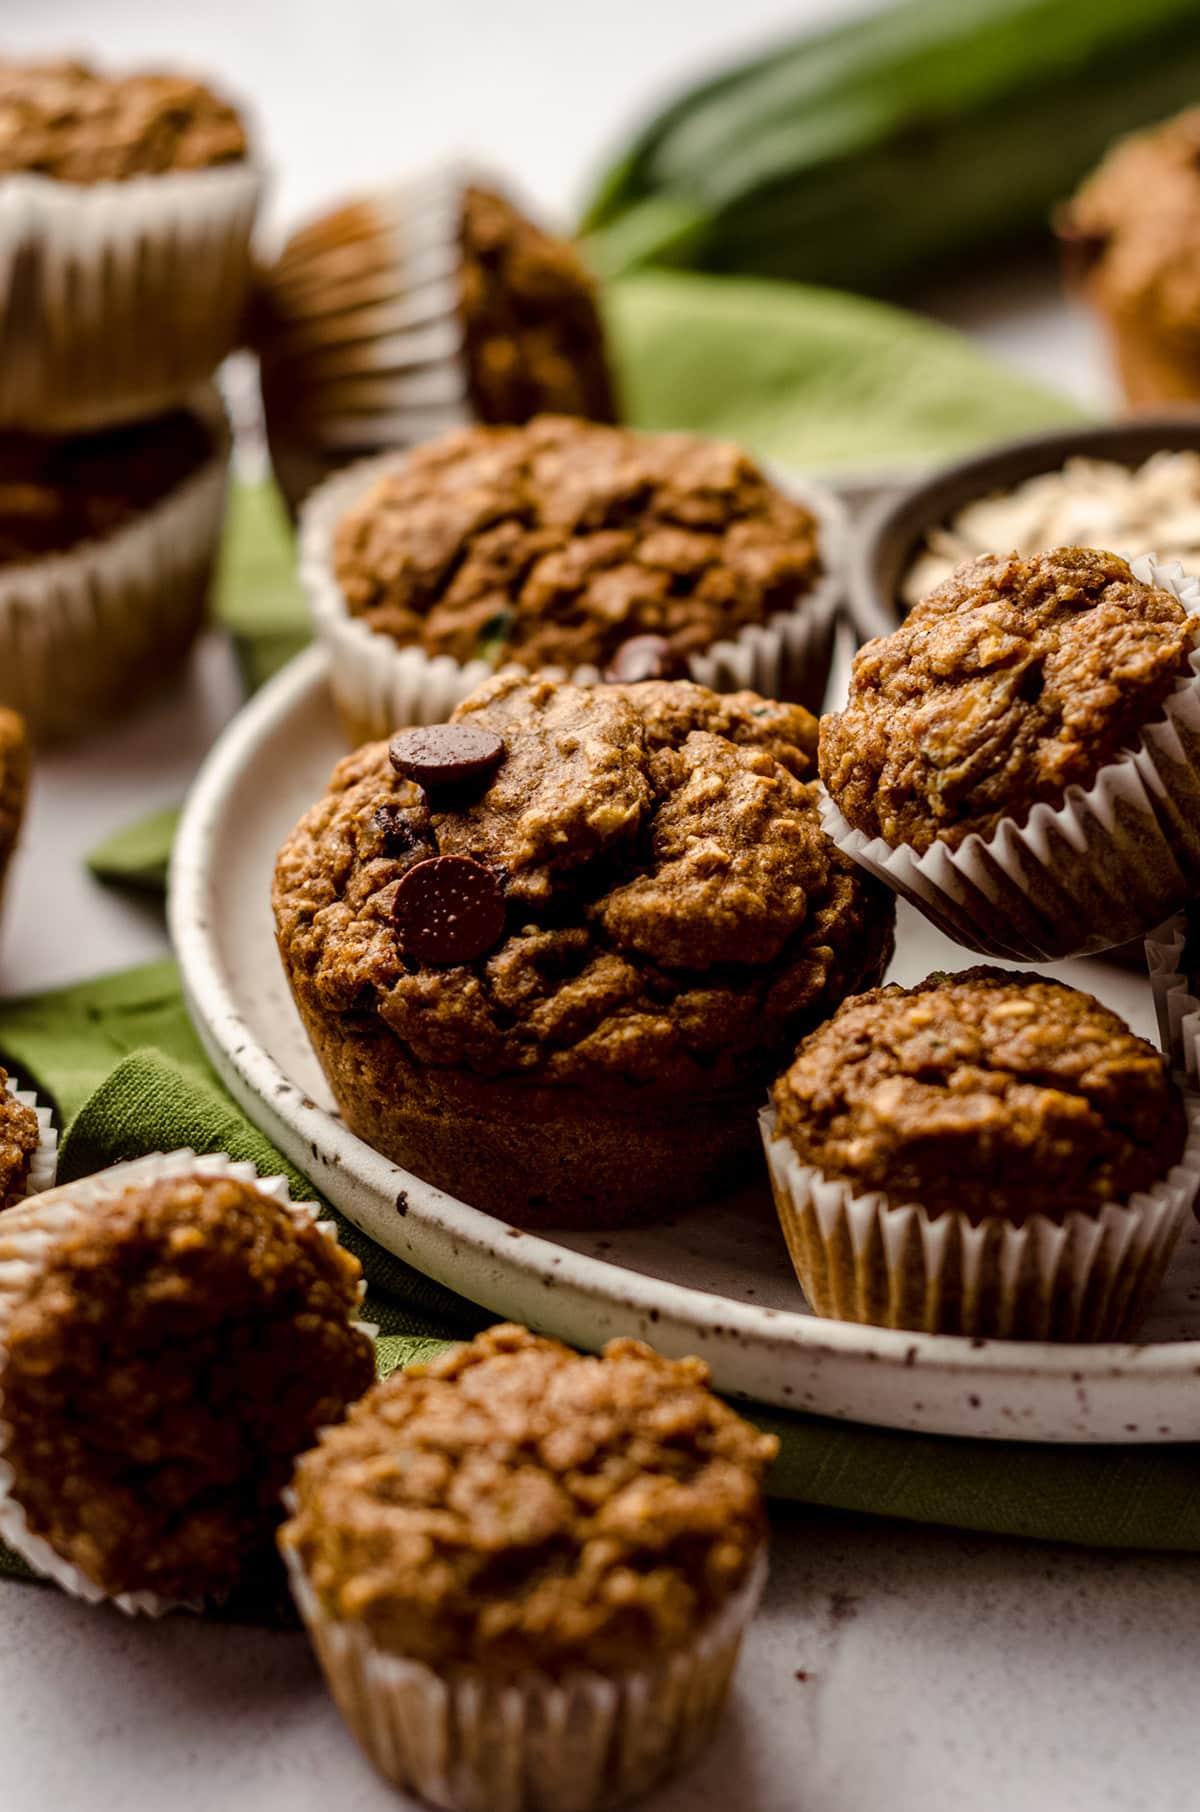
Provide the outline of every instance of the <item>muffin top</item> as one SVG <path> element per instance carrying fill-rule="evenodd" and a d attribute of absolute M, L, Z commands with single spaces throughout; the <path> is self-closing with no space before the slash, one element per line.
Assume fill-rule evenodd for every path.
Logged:
<path fill-rule="evenodd" d="M 148 1589 L 183 1600 L 224 1590 L 270 1540 L 294 1458 L 374 1380 L 372 1343 L 353 1323 L 359 1299 L 360 1266 L 311 1222 L 295 1218 L 282 1204 L 239 1180 L 199 1175 L 142 1183 L 101 1206 L 53 1245 L 11 1313 L 0 1374 L 14 1491 L 32 1530 L 107 1592 Z"/>
<path fill-rule="evenodd" d="M 1163 1056 L 1090 995 L 1044 978 L 980 966 L 952 976 L 932 975 L 913 990 L 885 986 L 849 1000 L 802 1043 L 795 1060 L 773 1089 L 779 1128 L 803 1162 L 853 1184 L 858 1192 L 882 1191 L 894 1207 L 919 1202 L 932 1214 L 961 1209 L 975 1222 L 996 1214 L 1019 1224 L 1035 1213 L 1059 1222 L 1072 1210 L 1092 1215 L 1163 1178 L 1182 1154 L 1185 1138 L 1184 1110 Z"/>
<path fill-rule="evenodd" d="M 1036 802 L 1059 805 L 1070 785 L 1090 786 L 1100 768 L 1131 746 L 1179 681 L 1190 676 L 1196 625 L 1172 593 L 1138 582 L 1123 559 L 1105 551 L 1066 547 L 1026 558 L 985 556 L 966 564 L 916 606 L 896 632 L 865 644 L 855 659 L 847 708 L 821 719 L 820 776 L 849 823 L 864 833 L 923 852 L 939 841 L 955 848 L 974 832 L 987 838 L 1006 817 L 1023 823 Z"/>
<path fill-rule="evenodd" d="M 489 766 L 456 783 L 453 770 L 425 786 L 398 773 L 385 743 L 370 744 L 338 765 L 325 798 L 307 814 L 281 851 L 274 882 L 280 950 L 301 1005 L 319 1015 L 388 1027 L 421 1064 L 463 1065 L 485 1076 L 539 1069 L 544 1080 L 576 1084 L 619 1080 L 712 1088 L 742 1080 L 855 987 L 879 980 L 892 950 L 891 898 L 824 837 L 810 781 L 815 724 L 807 712 L 746 693 L 722 697 L 684 681 L 584 688 L 509 673 L 488 681 L 454 712 L 454 729 L 400 733 L 391 746 L 412 773 L 430 771 L 402 755 L 423 734 L 492 748 Z"/>
<path fill-rule="evenodd" d="M 737 446 L 678 434 L 648 434 L 548 415 L 521 427 L 477 427 L 452 432 L 410 453 L 399 468 L 376 480 L 336 526 L 334 566 L 348 609 L 374 630 L 433 654 L 516 662 L 524 668 L 606 666 L 626 640 L 646 632 L 663 636 L 681 659 L 797 603 L 813 586 L 820 571 L 817 525 L 809 510 L 781 495 Z"/>
<path fill-rule="evenodd" d="M 698 1359 L 666 1360 L 636 1340 L 615 1340 L 595 1359 L 513 1326 L 498 1326 L 438 1359 L 378 1384 L 299 1464 L 294 1481 L 295 1508 L 279 1539 L 297 1556 L 324 1610 L 336 1619 L 364 1623 L 379 1646 L 435 1666 L 474 1665 L 502 1675 L 532 1666 L 553 1673 L 572 1665 L 614 1670 L 638 1665 L 684 1646 L 747 1579 L 767 1534 L 759 1484 L 778 1446 L 710 1393 L 706 1366 Z"/>
<path fill-rule="evenodd" d="M 30 750 L 26 727 L 22 718 L 10 709 L 0 706 L 0 879 L 17 838 L 23 816 L 30 769 Z"/>
<path fill-rule="evenodd" d="M 147 422 L 68 439 L 51 439 L 15 433 L 0 434 L 0 568 L 23 564 L 66 551 L 81 543 L 106 537 L 164 498 L 211 457 L 214 443 L 210 429 L 192 412 L 177 411 Z"/>
<path fill-rule="evenodd" d="M 1149 318 L 1156 330 L 1195 341 L 1200 320 L 1200 108 L 1192 108 L 1152 129 L 1121 138 L 1055 221 L 1069 273 L 1102 308 L 1114 314 Z"/>
<path fill-rule="evenodd" d="M 34 1109 L 20 1102 L 10 1090 L 7 1072 L 0 1066 L 0 1209 L 7 1209 L 25 1197 L 31 1163 L 40 1141 L 40 1130 Z"/>
<path fill-rule="evenodd" d="M 198 81 L 174 74 L 146 72 L 110 77 L 79 61 L 28 64 L 0 61 L 0 174 L 36 173 L 69 183 L 85 185 L 195 169 L 244 160 L 249 152 L 244 128 L 234 108 Z"/>

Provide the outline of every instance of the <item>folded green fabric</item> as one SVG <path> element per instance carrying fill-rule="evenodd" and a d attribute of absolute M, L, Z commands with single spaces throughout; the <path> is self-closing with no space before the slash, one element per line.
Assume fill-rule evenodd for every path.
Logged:
<path fill-rule="evenodd" d="M 1200 1551 L 1200 1460 L 1194 1447 L 1073 1447 L 955 1440 L 883 1430 L 755 1408 L 753 1418 L 779 1435 L 782 1449 L 768 1484 L 772 1495 L 825 1507 L 921 1522 L 1100 1546 Z M 224 1093 L 210 1071 L 186 1014 L 175 966 L 165 961 L 61 991 L 0 1005 L 0 1052 L 57 1105 L 66 1128 L 61 1154 L 64 1181 L 148 1151 L 181 1147 L 222 1151 L 255 1164 L 263 1174 L 285 1174 L 301 1198 L 317 1194 Z M 494 1318 L 381 1250 L 331 1210 L 346 1244 L 361 1257 L 368 1280 L 367 1313 L 380 1324 L 379 1367 L 383 1373 L 440 1349 L 448 1339 L 464 1337 Z M 0 1553 L 0 1571 L 24 1571 Z"/>

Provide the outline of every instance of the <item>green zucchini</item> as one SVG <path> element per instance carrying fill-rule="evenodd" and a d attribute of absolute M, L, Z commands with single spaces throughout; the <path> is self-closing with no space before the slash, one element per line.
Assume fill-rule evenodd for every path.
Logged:
<path fill-rule="evenodd" d="M 1200 0 L 907 0 L 885 12 L 800 39 L 724 73 L 668 105 L 600 181 L 583 219 L 588 252 L 604 276 L 652 263 L 784 278 L 884 293 L 986 248 L 1002 248 L 1046 227 L 1051 207 L 1070 192 L 1114 137 L 1200 99 Z"/>

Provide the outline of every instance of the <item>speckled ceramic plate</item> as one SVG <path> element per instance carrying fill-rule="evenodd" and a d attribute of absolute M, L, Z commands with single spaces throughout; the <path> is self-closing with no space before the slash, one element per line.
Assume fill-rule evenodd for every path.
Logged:
<path fill-rule="evenodd" d="M 172 929 L 194 1018 L 217 1071 L 253 1119 L 332 1201 L 380 1245 L 496 1312 L 591 1347 L 620 1332 L 641 1335 L 670 1353 L 700 1352 L 724 1391 L 840 1418 L 947 1434 L 1070 1442 L 1200 1440 L 1200 1237 L 1190 1224 L 1142 1346 L 1064 1347 L 912 1335 L 819 1320 L 807 1311 L 778 1230 L 764 1178 L 745 1194 L 653 1228 L 557 1238 L 528 1235 L 400 1170 L 351 1134 L 337 1116 L 290 999 L 274 946 L 269 894 L 275 852 L 299 815 L 318 797 L 343 746 L 329 705 L 321 654 L 303 654 L 253 701 L 214 749 L 191 796 L 177 842 L 171 893 Z M 1056 970 L 1102 996 L 1148 1037 L 1154 1034 L 1148 983 L 1131 972 L 1094 960 Z M 937 967 L 963 967 L 964 954 L 903 906 L 894 979 L 912 982 Z"/>

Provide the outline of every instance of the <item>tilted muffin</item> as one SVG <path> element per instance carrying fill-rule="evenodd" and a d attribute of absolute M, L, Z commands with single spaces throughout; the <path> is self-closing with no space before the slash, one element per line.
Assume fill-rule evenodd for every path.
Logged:
<path fill-rule="evenodd" d="M 1154 1292 L 1200 1178 L 1200 1129 L 1186 1111 L 1161 1054 L 1091 996 L 1044 978 L 981 967 L 951 976 L 933 975 L 914 989 L 880 988 L 850 1000 L 802 1042 L 793 1063 L 775 1085 L 763 1128 L 776 1202 L 799 1279 L 818 1314 L 932 1331 L 1035 1338 L 1117 1339 L 1134 1331 Z"/>
<path fill-rule="evenodd" d="M 373 1343 L 357 1319 L 362 1272 L 308 1205 L 291 1204 L 283 1179 L 259 1180 L 250 1166 L 186 1152 L 143 1160 L 54 1190 L 0 1216 L 0 1480 L 0 1535 L 35 1567 L 85 1599 L 112 1598 L 129 1611 L 222 1594 L 248 1576 L 270 1546 L 294 1458 L 373 1381 Z"/>
<path fill-rule="evenodd" d="M 651 434 L 544 415 L 521 427 L 478 427 L 452 433 L 416 450 L 358 467 L 317 494 L 305 514 L 301 567 L 318 633 L 329 649 L 334 690 L 350 730 L 367 735 L 442 715 L 492 669 L 506 663 L 591 681 L 645 635 L 657 637 L 658 659 L 628 677 L 691 677 L 722 692 L 745 688 L 818 706 L 827 680 L 832 620 L 832 529 L 807 504 L 782 493 L 736 445 L 679 434 Z"/>
<path fill-rule="evenodd" d="M 759 1484 L 778 1446 L 713 1397 L 699 1359 L 666 1360 L 634 1340 L 615 1340 L 595 1359 L 513 1326 L 498 1326 L 445 1356 L 380 1383 L 298 1465 L 280 1541 L 298 1602 L 339 1707 L 372 1761 L 396 1784 L 461 1812 L 509 1812 L 549 1804 L 581 1812 L 645 1791 L 689 1758 L 711 1735 L 765 1574 L 766 1523 Z"/>
<path fill-rule="evenodd" d="M 293 511 L 316 482 L 355 459 L 422 441 L 453 427 L 479 422 L 519 423 L 547 410 L 603 421 L 616 420 L 617 407 L 593 281 L 571 242 L 545 233 L 487 181 L 451 169 L 353 200 L 297 231 L 259 281 L 253 338 L 260 355 L 265 412 L 276 476 Z"/>
<path fill-rule="evenodd" d="M 210 378 L 239 333 L 250 285 L 250 239 L 261 185 L 241 119 L 229 103 L 196 80 L 169 73 L 107 75 L 81 62 L 26 64 L 0 61 L 0 265 L 14 275 L 0 296 L 0 330 L 6 353 L 0 372 L 0 425 L 59 435 L 136 419 L 169 409 Z"/>
<path fill-rule="evenodd" d="M 830 801 L 825 823 L 838 842 L 972 947 L 1002 955 L 1067 955 L 1117 944 L 1158 924 L 1200 882 L 1200 713 L 1195 616 L 1200 589 L 1176 570 L 1085 548 L 1063 548 L 1027 557 L 985 556 L 966 564 L 913 608 L 899 629 L 862 647 L 855 659 L 847 707 L 822 719 L 819 767 Z"/>
<path fill-rule="evenodd" d="M 1056 219 L 1068 281 L 1082 294 L 1107 328 L 1126 398 L 1135 408 L 1200 400 L 1200 108 L 1192 108 L 1165 122 L 1119 140 Z"/>
<path fill-rule="evenodd" d="M 0 706 L 0 901 L 23 820 L 31 766 L 29 741 L 25 724 L 16 712 Z"/>
<path fill-rule="evenodd" d="M 721 697 L 686 682 L 584 688 L 508 673 L 487 683 L 443 725 L 366 746 L 336 768 L 327 794 L 300 822 L 278 858 L 274 897 L 279 948 L 299 1010 L 348 1125 L 389 1157 L 477 1205 L 524 1224 L 607 1224 L 684 1207 L 744 1175 L 755 1153 L 754 1116 L 763 1086 L 799 1036 L 853 990 L 879 981 L 892 950 L 892 900 L 836 851 L 820 829 L 811 782 L 814 724 L 808 713 L 747 694 Z"/>

